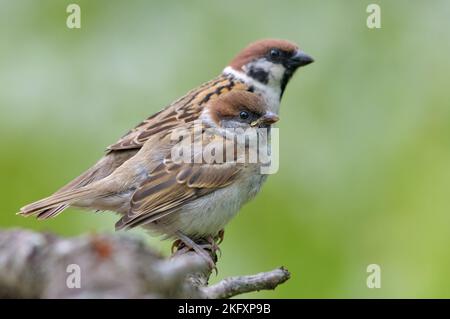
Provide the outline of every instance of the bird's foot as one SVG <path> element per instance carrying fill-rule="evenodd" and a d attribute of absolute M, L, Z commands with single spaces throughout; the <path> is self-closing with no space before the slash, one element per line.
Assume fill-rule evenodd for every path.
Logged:
<path fill-rule="evenodd" d="M 193 250 L 204 259 L 207 263 L 209 267 L 217 273 L 217 268 L 215 262 L 217 261 L 216 252 L 218 248 L 214 240 L 213 239 L 214 245 L 210 243 L 209 238 L 206 242 L 203 240 L 197 243 L 185 235 L 180 232 L 176 232 L 179 239 L 174 242 L 172 246 L 172 256 L 181 255 Z"/>
<path fill-rule="evenodd" d="M 207 244 L 204 244 L 205 248 L 211 251 L 211 253 L 215 254 L 219 253 L 220 256 L 222 256 L 222 252 L 219 246 L 220 242 L 221 242 L 219 237 L 219 240 L 216 235 L 216 237 L 212 236 L 209 236 L 206 238 Z"/>
<path fill-rule="evenodd" d="M 207 251 L 208 255 L 210 251 L 213 255 L 219 253 L 219 256 L 221 256 L 222 252 L 215 239 L 211 236 L 207 238 L 205 243 L 202 239 L 202 243 L 196 243 L 198 247 L 202 248 L 203 250 Z M 194 250 L 194 248 L 186 245 L 182 240 L 179 239 L 174 241 L 172 245 L 171 250 L 173 256 L 181 255 L 193 250 Z"/>
<path fill-rule="evenodd" d="M 218 233 L 216 237 L 217 243 L 217 245 L 219 245 L 223 242 L 224 236 L 224 229 L 221 229 Z"/>

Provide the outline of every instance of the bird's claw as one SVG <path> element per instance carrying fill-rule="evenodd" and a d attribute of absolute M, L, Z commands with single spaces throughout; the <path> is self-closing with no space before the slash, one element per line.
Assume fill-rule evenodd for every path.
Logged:
<path fill-rule="evenodd" d="M 220 251 L 216 244 L 212 245 L 209 241 L 209 239 L 207 243 L 201 242 L 202 243 L 197 243 L 192 240 L 188 237 L 184 235 L 179 235 L 180 239 L 176 240 L 172 245 L 172 257 L 184 254 L 190 251 L 194 251 L 204 259 L 207 263 L 210 269 L 214 271 L 217 276 L 218 272 L 214 258 L 217 260 L 216 251 Z M 213 255 L 211 257 L 210 251 Z"/>
<path fill-rule="evenodd" d="M 223 242 L 224 236 L 224 229 L 221 229 L 218 233 L 216 237 L 217 243 L 217 245 L 219 245 Z"/>

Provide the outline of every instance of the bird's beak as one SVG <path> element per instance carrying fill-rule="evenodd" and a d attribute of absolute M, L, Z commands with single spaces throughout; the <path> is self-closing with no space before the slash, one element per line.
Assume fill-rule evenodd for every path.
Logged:
<path fill-rule="evenodd" d="M 291 67 L 296 67 L 294 68 L 305 66 L 315 61 L 314 60 L 313 58 L 302 51 L 301 50 L 297 50 L 295 54 L 289 59 L 289 63 Z"/>
<path fill-rule="evenodd" d="M 251 123 L 252 128 L 253 127 L 262 125 L 260 124 L 266 125 L 270 125 L 276 123 L 279 119 L 278 115 L 275 115 L 277 114 L 271 112 L 267 112 L 257 120 Z"/>

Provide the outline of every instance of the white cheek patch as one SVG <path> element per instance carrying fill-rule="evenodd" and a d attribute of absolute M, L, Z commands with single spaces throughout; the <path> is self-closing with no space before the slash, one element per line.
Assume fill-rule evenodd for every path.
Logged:
<path fill-rule="evenodd" d="M 282 79 L 284 75 L 286 69 L 285 68 L 282 64 L 272 64 L 269 74 L 270 74 L 269 85 L 280 85 Z"/>
<path fill-rule="evenodd" d="M 260 59 L 249 63 L 243 67 L 244 71 L 246 72 L 250 69 L 252 68 L 261 69 L 269 73 L 273 64 L 265 59 Z"/>
<path fill-rule="evenodd" d="M 248 74 L 251 69 L 258 70 L 262 70 L 268 74 L 268 80 L 267 85 L 273 87 L 279 87 L 280 85 L 286 69 L 282 64 L 278 64 L 268 61 L 265 59 L 260 59 L 249 63 L 243 67 L 244 72 Z"/>

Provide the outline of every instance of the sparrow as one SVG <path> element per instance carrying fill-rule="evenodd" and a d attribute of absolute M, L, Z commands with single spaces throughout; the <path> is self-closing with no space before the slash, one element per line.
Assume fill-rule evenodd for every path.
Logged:
<path fill-rule="evenodd" d="M 174 145 L 170 138 L 174 131 L 181 129 L 192 129 L 195 121 L 201 121 L 205 126 L 223 133 L 232 126 L 240 127 L 236 112 L 249 115 L 246 124 L 256 123 L 266 125 L 273 122 L 279 111 L 280 102 L 288 82 L 299 67 L 312 63 L 313 59 L 289 41 L 270 39 L 254 42 L 244 49 L 234 58 L 218 77 L 192 90 L 157 113 L 149 117 L 107 148 L 106 153 L 96 164 L 49 197 L 21 208 L 19 214 L 24 216 L 35 215 L 40 219 L 54 217 L 70 206 L 115 211 L 123 216 L 116 225 L 116 229 L 129 228 L 144 224 L 158 225 L 158 230 L 170 237 L 177 237 L 190 247 L 200 238 L 217 234 L 246 201 L 241 197 L 244 188 L 250 197 L 256 194 L 260 184 L 246 177 L 247 168 L 241 172 L 240 165 L 218 165 L 180 166 L 168 160 L 167 153 Z M 257 173 L 254 178 L 264 180 Z M 228 199 L 225 204 L 220 198 Z"/>
<path fill-rule="evenodd" d="M 137 153 L 108 176 L 85 186 L 60 192 L 21 209 L 21 214 L 36 213 L 64 205 L 103 211 L 108 210 L 117 212 L 123 216 L 116 224 L 116 229 L 126 229 L 142 226 L 166 237 L 179 239 L 183 245 L 193 249 L 207 260 L 213 267 L 214 263 L 203 248 L 210 245 L 197 246 L 196 241 L 206 238 L 210 243 L 214 243 L 215 237 L 239 210 L 247 202 L 257 194 L 266 177 L 260 172 L 261 161 L 249 162 L 249 152 L 261 146 L 258 142 L 258 134 L 249 134 L 248 129 L 267 129 L 280 118 L 269 110 L 263 99 L 257 94 L 241 90 L 231 92 L 207 103 L 205 107 L 208 111 L 202 120 L 182 124 L 174 129 L 158 132 L 148 139 Z M 188 153 L 184 160 L 174 157 L 173 147 L 189 146 L 197 144 L 201 147 Z M 208 159 L 206 155 L 216 154 Z"/>

